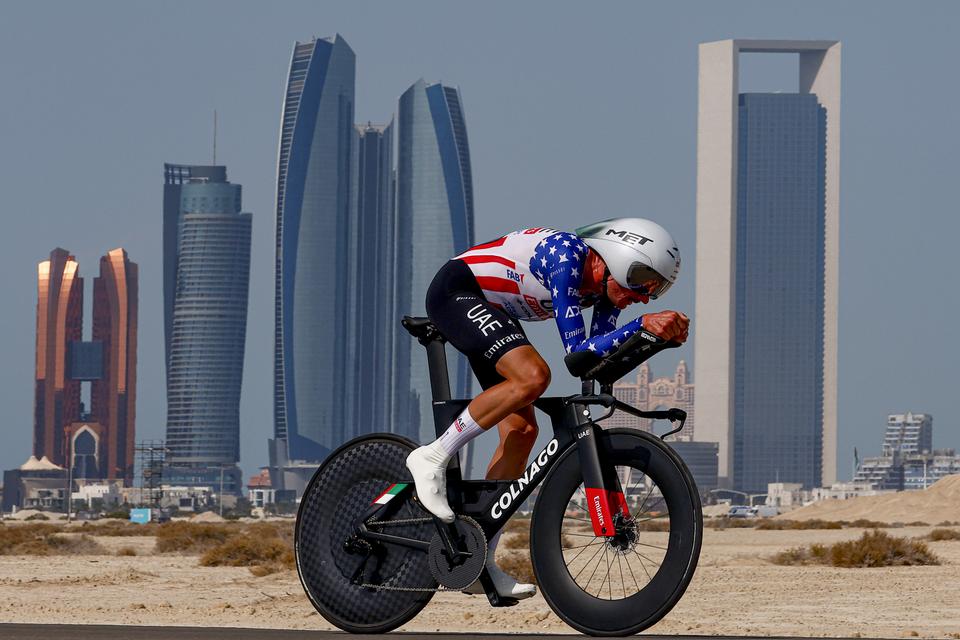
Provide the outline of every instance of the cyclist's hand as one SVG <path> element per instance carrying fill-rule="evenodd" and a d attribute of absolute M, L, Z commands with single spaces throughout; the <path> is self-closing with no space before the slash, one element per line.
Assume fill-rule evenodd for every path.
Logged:
<path fill-rule="evenodd" d="M 684 314 L 676 311 L 668 310 L 662 312 L 643 314 L 642 324 L 645 329 L 663 339 L 668 341 L 685 342 L 688 336 L 689 318 Z"/>

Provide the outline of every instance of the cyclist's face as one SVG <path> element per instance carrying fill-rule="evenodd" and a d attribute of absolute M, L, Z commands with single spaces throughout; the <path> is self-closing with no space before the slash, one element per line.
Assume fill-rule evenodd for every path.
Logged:
<path fill-rule="evenodd" d="M 611 302 L 619 309 L 623 309 L 630 304 L 640 302 L 645 304 L 649 302 L 649 296 L 645 295 L 633 290 L 621 286 L 611 276 L 607 280 L 607 295 Z"/>

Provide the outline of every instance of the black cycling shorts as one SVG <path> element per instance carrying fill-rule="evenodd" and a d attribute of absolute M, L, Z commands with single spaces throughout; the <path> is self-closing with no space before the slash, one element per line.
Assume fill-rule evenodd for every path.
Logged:
<path fill-rule="evenodd" d="M 467 356 L 474 372 L 483 389 L 487 389 L 505 380 L 496 370 L 496 363 L 504 354 L 517 347 L 530 344 L 518 320 L 514 319 L 485 299 L 481 289 L 469 267 L 461 260 L 454 259 L 449 261 L 439 270 L 428 289 L 425 302 L 428 316 L 442 334 L 454 347 Z"/>

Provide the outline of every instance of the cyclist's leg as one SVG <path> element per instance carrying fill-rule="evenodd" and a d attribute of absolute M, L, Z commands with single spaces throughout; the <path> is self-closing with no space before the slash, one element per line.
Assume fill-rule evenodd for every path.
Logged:
<path fill-rule="evenodd" d="M 549 367 L 534 347 L 528 343 L 517 347 L 502 355 L 495 363 L 495 377 L 500 381 L 490 386 L 485 384 L 482 375 L 489 365 L 475 358 L 471 358 L 471 363 L 485 390 L 472 401 L 467 409 L 481 427 L 487 429 L 514 413 L 529 406 L 543 394 L 549 385 L 551 377 Z"/>
<path fill-rule="evenodd" d="M 533 406 L 527 405 L 501 420 L 498 424 L 500 442 L 491 460 L 487 470 L 486 478 L 491 480 L 510 479 L 516 479 L 523 474 L 529 454 L 533 447 L 538 433 L 538 427 Z"/>
<path fill-rule="evenodd" d="M 472 439 L 518 409 L 530 404 L 545 390 L 549 380 L 549 368 L 529 342 L 518 322 L 485 299 L 468 266 L 457 260 L 451 260 L 440 270 L 429 288 L 426 300 L 428 315 L 449 342 L 468 357 L 485 390 L 475 399 L 437 440 L 412 452 L 406 462 L 416 483 L 418 497 L 425 508 L 449 523 L 455 517 L 446 500 L 445 471 L 449 459 Z"/>

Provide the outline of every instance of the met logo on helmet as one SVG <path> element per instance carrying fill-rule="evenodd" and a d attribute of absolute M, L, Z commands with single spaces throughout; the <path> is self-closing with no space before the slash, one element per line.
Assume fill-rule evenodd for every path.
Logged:
<path fill-rule="evenodd" d="M 606 231 L 605 235 L 615 235 L 628 244 L 641 245 L 641 246 L 649 242 L 653 242 L 652 239 L 639 234 L 625 231 L 617 231 L 611 228 Z"/>

